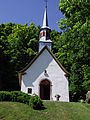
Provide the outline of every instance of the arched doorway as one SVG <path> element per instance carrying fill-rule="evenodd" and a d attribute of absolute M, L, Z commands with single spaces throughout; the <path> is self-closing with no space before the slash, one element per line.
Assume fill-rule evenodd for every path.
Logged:
<path fill-rule="evenodd" d="M 46 78 L 44 81 L 43 79 L 40 83 L 40 98 L 44 100 L 50 100 L 50 83 Z"/>

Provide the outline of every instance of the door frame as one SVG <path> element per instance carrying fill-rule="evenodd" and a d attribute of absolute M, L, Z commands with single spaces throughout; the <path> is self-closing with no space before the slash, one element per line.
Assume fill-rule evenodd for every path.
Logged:
<path fill-rule="evenodd" d="M 39 84 L 39 98 L 40 96 L 40 88 L 41 82 L 47 80 L 50 84 L 50 101 L 52 98 L 52 86 L 51 81 L 45 78 L 46 79 L 42 79 Z"/>

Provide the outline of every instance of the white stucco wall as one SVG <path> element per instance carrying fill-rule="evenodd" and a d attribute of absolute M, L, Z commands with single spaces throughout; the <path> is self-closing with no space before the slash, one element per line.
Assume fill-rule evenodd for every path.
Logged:
<path fill-rule="evenodd" d="M 21 92 L 22 91 L 26 93 L 28 92 L 28 88 L 32 88 L 32 94 L 34 94 L 34 93 L 40 96 L 40 86 L 39 86 L 41 81 L 44 79 L 48 79 L 51 83 L 51 88 L 50 99 L 52 100 L 56 100 L 55 95 L 58 94 L 61 96 L 60 99 L 60 101 L 69 102 L 69 94 L 68 81 L 66 77 L 65 78 L 65 74 L 64 72 L 53 58 L 50 53 L 49 53 L 47 49 L 46 48 L 43 52 L 30 67 L 30 69 L 29 67 L 26 71 L 25 70 L 26 74 L 22 76 L 21 88 Z M 47 70 L 47 74 L 49 75 L 46 75 L 45 76 L 44 71 Z"/>
<path fill-rule="evenodd" d="M 39 52 L 46 46 L 48 46 L 49 49 L 52 50 L 52 41 L 50 40 L 44 41 L 46 40 L 42 40 L 40 41 L 39 42 Z"/>

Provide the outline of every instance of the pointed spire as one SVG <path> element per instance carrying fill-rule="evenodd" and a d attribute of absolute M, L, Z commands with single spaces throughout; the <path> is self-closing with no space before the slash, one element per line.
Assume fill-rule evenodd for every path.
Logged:
<path fill-rule="evenodd" d="M 48 27 L 48 22 L 47 11 L 47 7 L 46 5 L 45 10 L 43 22 L 43 26 L 41 27 L 45 28 L 43 27 Z"/>
<path fill-rule="evenodd" d="M 45 0 L 46 4 L 45 6 L 45 10 L 44 15 L 43 24 L 41 28 L 46 28 L 51 29 L 48 27 L 48 23 L 47 10 L 47 0 Z"/>

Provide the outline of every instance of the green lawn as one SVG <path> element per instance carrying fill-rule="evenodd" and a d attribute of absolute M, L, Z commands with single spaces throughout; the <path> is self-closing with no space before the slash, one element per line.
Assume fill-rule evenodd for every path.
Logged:
<path fill-rule="evenodd" d="M 32 109 L 27 105 L 21 103 L 9 102 L 0 102 L 0 120 L 90 120 L 90 105 L 82 103 L 69 103 L 55 102 L 51 102 L 47 101 L 46 103 L 44 100 L 44 106 L 47 108 L 43 110 L 34 110 Z"/>

